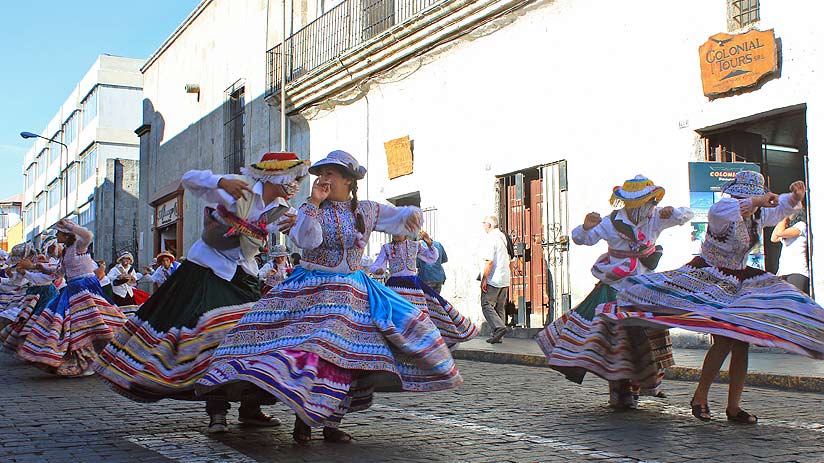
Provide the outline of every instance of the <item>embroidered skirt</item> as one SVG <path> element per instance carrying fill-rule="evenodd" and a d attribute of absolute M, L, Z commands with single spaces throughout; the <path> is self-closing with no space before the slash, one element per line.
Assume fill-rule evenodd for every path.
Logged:
<path fill-rule="evenodd" d="M 183 261 L 180 266 L 137 311 L 126 323 L 99 357 L 94 370 L 118 392 L 136 401 L 155 401 L 165 398 L 184 400 L 198 400 L 194 395 L 194 383 L 205 373 L 215 349 L 226 334 L 259 298 L 258 279 L 249 275 L 239 268 L 231 281 L 223 280 L 207 268 L 189 261 Z"/>
<path fill-rule="evenodd" d="M 429 316 L 392 291 L 370 279 L 361 271 L 351 274 L 338 274 L 297 268 L 289 278 L 274 288 L 250 310 L 228 334 L 216 351 L 209 371 L 198 383 L 198 392 L 205 394 L 224 393 L 230 400 L 254 385 L 290 406 L 310 426 L 335 426 L 346 412 L 364 409 L 371 405 L 373 391 L 433 391 L 455 388 L 462 380 L 449 350 Z"/>
<path fill-rule="evenodd" d="M 668 331 L 664 329 L 644 329 L 639 327 L 625 328 L 609 323 L 597 316 L 602 304 L 615 300 L 618 291 L 607 285 L 599 282 L 585 300 L 574 309 L 558 318 L 538 334 L 537 341 L 548 360 L 550 367 L 564 374 L 569 380 L 581 384 L 587 372 L 591 372 L 609 381 L 628 381 L 639 386 L 642 395 L 654 395 L 659 392 L 664 368 L 674 365 L 671 342 Z"/>
<path fill-rule="evenodd" d="M 617 302 L 604 308 L 600 317 L 620 325 L 637 326 L 676 327 L 693 331 L 723 336 L 760 346 L 781 348 L 790 352 L 824 360 L 824 309 L 808 296 L 775 275 L 750 267 L 738 271 L 710 266 L 702 257 L 697 257 L 688 264 L 675 270 L 632 277 L 628 280 L 629 286 L 618 298 Z"/>
<path fill-rule="evenodd" d="M 96 277 L 92 275 L 69 280 L 66 286 L 54 300 L 38 315 L 31 318 L 27 325 L 30 331 L 18 351 L 18 357 L 44 367 L 51 372 L 66 376 L 75 376 L 89 369 L 99 351 L 111 340 L 115 332 L 125 321 L 125 317 L 120 310 L 106 300 Z"/>
<path fill-rule="evenodd" d="M 47 285 L 30 287 L 25 291 L 26 295 L 19 305 L 21 305 L 16 319 L 1 329 L 0 330 L 0 345 L 5 352 L 16 353 L 30 331 L 32 326 L 29 322 L 38 315 L 54 300 L 58 297 L 58 291 L 52 283 Z"/>
<path fill-rule="evenodd" d="M 431 287 L 427 285 L 417 276 L 390 277 L 386 282 L 386 286 L 390 288 L 423 312 L 427 313 L 446 343 L 451 346 L 461 342 L 469 341 L 479 333 L 477 326 L 459 312 L 446 300 Z"/>

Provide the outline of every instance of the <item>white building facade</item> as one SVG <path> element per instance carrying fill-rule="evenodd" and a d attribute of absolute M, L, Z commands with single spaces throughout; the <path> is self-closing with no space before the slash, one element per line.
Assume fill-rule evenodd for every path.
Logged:
<path fill-rule="evenodd" d="M 109 229 L 105 232 L 96 229 L 96 216 L 101 213 L 111 215 L 115 213 L 111 204 L 95 205 L 95 195 L 107 179 L 106 171 L 109 160 L 116 159 L 135 163 L 139 157 L 139 141 L 133 130 L 140 125 L 142 90 L 142 76 L 138 70 L 145 60 L 105 55 L 100 56 L 58 110 L 50 122 L 37 134 L 45 138 L 32 138 L 33 144 L 26 154 L 23 167 L 24 184 L 23 213 L 25 239 L 36 241 L 38 236 L 61 218 L 70 217 L 95 232 L 97 245 L 109 248 L 109 242 L 114 239 Z M 136 185 L 133 189 L 124 193 L 136 203 Z M 137 175 L 135 165 L 133 175 Z"/>
<path fill-rule="evenodd" d="M 459 1 L 349 0 L 331 5 L 302 4 L 292 16 L 294 33 L 287 43 L 286 109 L 289 115 L 288 148 L 314 161 L 336 148 L 353 153 L 370 170 L 359 191 L 361 199 L 420 205 L 427 213 L 429 232 L 446 247 L 449 258 L 444 294 L 462 312 L 480 322 L 478 271 L 482 216 L 497 213 L 507 231 L 515 235 L 522 275 L 515 278 L 511 292 L 518 324 L 536 328 L 579 302 L 595 284 L 589 268 L 606 246 L 582 247 L 569 244 L 569 232 L 592 210 L 607 216 L 612 188 L 641 172 L 668 189 L 663 205 L 689 206 L 697 200 L 690 176 L 691 163 L 751 163 L 767 175 L 772 188 L 780 192 L 794 179 L 807 179 L 811 186 L 808 204 L 813 286 L 824 292 L 824 255 L 814 252 L 824 196 L 814 187 L 824 180 L 814 149 L 824 143 L 824 97 L 817 76 L 824 72 L 824 31 L 808 19 L 817 4 L 811 0 L 793 2 L 724 0 L 607 2 L 571 0 L 529 2 L 518 0 Z M 161 154 L 150 159 L 170 169 L 166 186 L 150 189 L 153 201 L 178 195 L 176 180 L 187 167 L 222 165 L 227 152 L 228 97 L 235 79 L 245 78 L 248 99 L 243 113 L 247 161 L 267 148 L 277 148 L 280 77 L 279 2 L 266 2 L 245 13 L 246 29 L 258 32 L 243 46 L 225 2 L 205 2 L 200 6 L 213 13 L 196 19 L 173 38 L 177 52 L 167 57 L 169 68 L 151 77 L 152 63 L 144 71 L 148 87 L 176 93 L 172 96 L 146 93 L 167 127 L 161 141 L 145 145 Z M 753 87 L 709 98 L 703 92 L 699 48 L 718 33 L 740 34 L 750 29 L 773 30 L 778 40 L 778 71 Z M 690 260 L 693 225 L 666 231 L 658 242 L 665 248 L 659 269 L 674 268 Z M 202 100 L 207 89 L 214 95 L 205 108 L 179 118 L 171 113 L 203 105 L 182 91 L 201 66 L 221 79 L 205 87 L 206 73 L 199 75 Z M 189 246 L 199 234 L 200 204 L 180 201 L 176 217 L 187 217 L 183 242 Z M 391 142 L 409 136 L 411 150 L 393 151 Z M 409 164 L 403 176 L 388 175 L 399 159 Z M 213 43 L 187 30 L 210 27 Z M 774 265 L 778 251 L 765 251 L 767 268 Z M 178 78 L 182 61 L 193 72 Z M 269 52 L 261 56 L 261 40 Z"/>

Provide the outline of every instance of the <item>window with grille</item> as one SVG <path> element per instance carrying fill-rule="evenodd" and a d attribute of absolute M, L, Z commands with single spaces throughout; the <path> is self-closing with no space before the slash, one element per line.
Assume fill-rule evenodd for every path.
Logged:
<path fill-rule="evenodd" d="M 244 166 L 244 152 L 245 140 L 244 135 L 246 118 L 245 109 L 245 87 L 241 84 L 235 84 L 226 91 L 226 99 L 224 109 L 224 172 L 230 174 L 240 173 L 240 168 Z"/>
<path fill-rule="evenodd" d="M 760 9 L 759 0 L 728 0 L 728 25 L 730 30 L 736 30 L 757 22 L 760 20 Z"/>

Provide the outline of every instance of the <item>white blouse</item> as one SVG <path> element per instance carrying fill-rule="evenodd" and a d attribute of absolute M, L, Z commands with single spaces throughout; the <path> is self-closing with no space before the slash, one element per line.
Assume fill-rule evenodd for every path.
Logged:
<path fill-rule="evenodd" d="M 422 241 L 413 241 L 408 239 L 402 242 L 391 242 L 383 245 L 375 261 L 369 271 L 374 274 L 380 269 L 385 269 L 388 262 L 391 276 L 416 276 L 418 272 L 416 259 L 419 258 L 426 263 L 431 264 L 437 262 L 439 255 L 438 251 L 434 246 L 430 248 Z"/>
<path fill-rule="evenodd" d="M 257 276 L 259 269 L 257 263 L 254 258 L 245 259 L 239 247 L 221 251 L 208 246 L 205 242 L 199 240 L 188 250 L 187 259 L 204 267 L 209 268 L 219 277 L 230 282 L 239 266 L 248 274 L 252 276 Z M 211 170 L 193 170 L 184 174 L 182 181 L 183 187 L 198 197 L 202 198 L 211 203 L 220 204 L 233 213 L 237 212 L 237 200 L 217 185 L 224 175 L 214 175 Z M 263 182 L 257 182 L 251 187 L 255 197 L 249 217 L 252 221 L 259 220 L 262 215 L 278 205 L 289 207 L 288 203 L 281 196 L 267 205 L 262 200 Z M 277 231 L 280 223 L 287 218 L 283 215 L 276 223 L 267 225 L 266 229 L 270 233 Z M 290 208 L 289 212 L 295 214 L 294 208 Z"/>

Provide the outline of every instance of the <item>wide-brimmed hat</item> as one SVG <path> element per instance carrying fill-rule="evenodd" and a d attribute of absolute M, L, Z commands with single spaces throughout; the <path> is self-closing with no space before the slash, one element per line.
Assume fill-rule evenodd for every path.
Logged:
<path fill-rule="evenodd" d="M 33 253 L 33 246 L 29 243 L 21 243 L 13 246 L 10 254 L 9 261 L 9 265 L 15 265 L 25 258 L 30 257 Z"/>
<path fill-rule="evenodd" d="M 362 179 L 366 176 L 367 169 L 359 164 L 357 160 L 350 154 L 341 150 L 336 150 L 331 152 L 324 158 L 314 163 L 309 169 L 309 174 L 318 175 L 320 167 L 327 165 L 335 165 L 343 168 L 347 175 L 351 176 L 358 180 Z"/>
<path fill-rule="evenodd" d="M 117 261 L 119 264 L 124 258 L 128 258 L 133 262 L 134 262 L 134 258 L 132 254 L 128 251 L 124 251 L 119 254 Z"/>
<path fill-rule="evenodd" d="M 41 241 L 39 252 L 42 254 L 48 254 L 48 249 L 53 245 L 57 244 L 57 239 L 56 235 L 51 235 L 51 234 L 43 237 Z"/>
<path fill-rule="evenodd" d="M 298 180 L 308 175 L 308 167 L 309 161 L 299 159 L 295 153 L 289 152 L 268 152 L 263 155 L 260 162 L 249 165 L 251 166 L 240 168 L 243 174 L 262 182 L 278 184 L 283 184 Z"/>
<path fill-rule="evenodd" d="M 759 172 L 747 170 L 743 170 L 736 173 L 735 178 L 728 183 L 722 188 L 722 192 L 734 197 L 745 198 L 763 195 L 770 191 L 765 185 L 765 180 L 763 175 Z"/>
<path fill-rule="evenodd" d="M 271 248 L 268 254 L 271 258 L 286 256 L 290 256 L 286 246 L 278 244 L 271 247 Z"/>
<path fill-rule="evenodd" d="M 625 181 L 622 186 L 615 186 L 609 202 L 615 207 L 624 207 L 631 209 L 640 207 L 653 198 L 659 203 L 665 194 L 665 188 L 655 185 L 653 181 L 642 175 L 637 175 L 632 179 Z"/>
<path fill-rule="evenodd" d="M 171 252 L 167 251 L 163 251 L 159 253 L 158 253 L 154 260 L 158 261 L 162 257 L 168 257 L 172 263 L 176 260 L 174 255 Z"/>
<path fill-rule="evenodd" d="M 77 224 L 67 219 L 63 219 L 52 225 L 52 228 L 57 231 L 69 234 L 74 234 L 71 227 Z M 66 224 L 61 226 L 61 223 Z"/>

